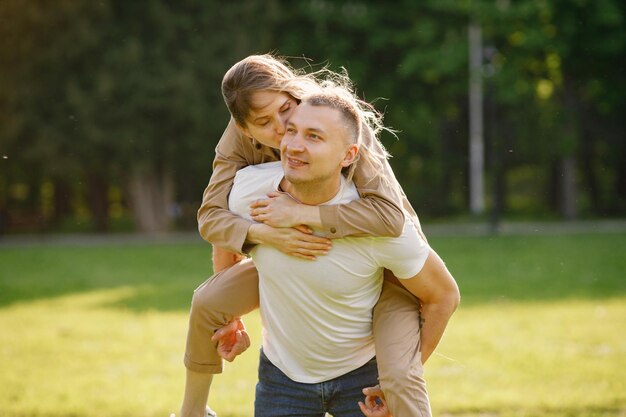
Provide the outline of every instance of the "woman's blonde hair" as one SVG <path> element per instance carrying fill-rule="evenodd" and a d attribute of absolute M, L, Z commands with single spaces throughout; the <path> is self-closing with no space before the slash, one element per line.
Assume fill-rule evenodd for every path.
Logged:
<path fill-rule="evenodd" d="M 325 105 L 336 108 L 342 112 L 346 121 L 357 118 L 359 127 L 349 126 L 352 133 L 353 142 L 359 146 L 357 158 L 346 171 L 346 176 L 350 181 L 358 164 L 365 165 L 367 171 L 381 176 L 383 180 L 391 184 L 395 183 L 388 176 L 387 159 L 391 156 L 380 141 L 379 137 L 382 131 L 387 131 L 395 135 L 394 131 L 383 124 L 383 115 L 370 103 L 361 99 L 356 95 L 353 83 L 349 77 L 346 69 L 342 67 L 341 72 L 335 72 L 326 68 L 308 74 L 317 80 L 318 92 L 304 97 L 303 101 L 310 103 L 312 99 L 318 102 L 324 101 Z M 327 97 L 321 101 L 320 97 Z"/>
<path fill-rule="evenodd" d="M 263 90 L 288 93 L 299 102 L 304 98 L 316 94 L 331 94 L 340 97 L 353 108 L 360 121 L 359 132 L 356 143 L 359 147 L 358 159 L 349 167 L 347 175 L 350 180 L 358 163 L 367 166 L 366 170 L 381 176 L 383 180 L 392 183 L 386 161 L 390 156 L 378 138 L 380 133 L 385 130 L 395 135 L 394 131 L 384 126 L 382 114 L 370 103 L 360 99 L 356 96 L 353 84 L 344 68 L 339 72 L 332 71 L 326 67 L 310 72 L 294 69 L 286 59 L 272 54 L 250 55 L 235 64 L 224 75 L 222 83 L 222 94 L 227 107 L 235 121 L 242 126 L 246 126 L 246 119 L 254 108 L 252 101 L 253 93 Z"/>

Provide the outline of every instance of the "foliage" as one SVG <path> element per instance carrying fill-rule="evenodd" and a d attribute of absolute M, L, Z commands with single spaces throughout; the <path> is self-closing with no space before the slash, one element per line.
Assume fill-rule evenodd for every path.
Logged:
<path fill-rule="evenodd" d="M 362 97 L 375 101 L 391 127 L 399 131 L 399 141 L 389 135 L 381 138 L 394 156 L 392 166 L 418 212 L 427 217 L 466 213 L 467 209 L 468 100 L 467 25 L 473 20 L 483 27 L 487 174 L 491 206 L 501 199 L 507 213 L 558 213 L 564 159 L 574 157 L 579 211 L 588 216 L 621 215 L 626 209 L 626 144 L 620 109 L 624 108 L 625 5 L 617 0 L 539 1 L 400 1 L 393 4 L 365 1 L 312 0 L 300 2 L 252 0 L 225 4 L 214 0 L 167 3 L 160 0 L 127 3 L 119 0 L 50 2 L 6 0 L 0 4 L 0 184 L 0 209 L 23 217 L 27 211 L 44 219 L 84 213 L 107 216 L 107 195 L 113 188 L 122 190 L 124 207 L 128 207 L 132 173 L 156 177 L 160 188 L 172 183 L 175 200 L 188 211 L 190 225 L 210 172 L 213 150 L 229 118 L 218 89 L 223 74 L 231 64 L 251 53 L 275 52 L 290 57 L 294 67 L 347 69 Z M 530 180 L 524 188 L 514 184 L 523 175 Z"/>

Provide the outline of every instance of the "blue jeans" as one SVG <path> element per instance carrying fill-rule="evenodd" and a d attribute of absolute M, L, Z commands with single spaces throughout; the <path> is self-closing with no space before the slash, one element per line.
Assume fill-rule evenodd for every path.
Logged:
<path fill-rule="evenodd" d="M 375 357 L 360 368 L 326 382 L 308 384 L 293 381 L 279 369 L 273 365 L 261 350 L 255 400 L 255 417 L 323 417 L 326 412 L 330 413 L 333 417 L 363 417 L 357 402 L 364 400 L 363 388 L 378 384 L 377 364 Z"/>

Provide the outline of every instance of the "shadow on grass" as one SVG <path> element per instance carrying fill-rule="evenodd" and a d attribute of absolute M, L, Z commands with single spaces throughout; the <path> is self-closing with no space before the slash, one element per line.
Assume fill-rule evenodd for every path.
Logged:
<path fill-rule="evenodd" d="M 588 234 L 583 235 L 525 236 L 462 237 L 431 239 L 431 244 L 444 260 L 459 285 L 464 305 L 499 301 L 540 301 L 560 299 L 588 299 L 618 297 L 626 295 L 626 281 L 622 278 L 626 265 L 626 234 Z"/>
<path fill-rule="evenodd" d="M 626 284 L 622 278 L 626 265 L 626 234 L 592 235 L 470 237 L 445 237 L 433 238 L 430 243 L 443 259 L 459 284 L 464 305 L 498 301 L 536 301 L 567 298 L 604 298 L 626 295 Z M 193 290 L 211 275 L 210 246 L 206 244 L 187 243 L 185 244 L 70 247 L 48 246 L 0 250 L 0 306 L 104 289 L 127 287 L 135 288 L 131 296 L 118 302 L 114 306 L 133 310 L 188 311 Z"/>
<path fill-rule="evenodd" d="M 164 245 L 140 245 L 75 247 L 67 246 L 60 247 L 50 246 L 0 250 L 0 307 L 16 303 L 33 301 L 98 290 L 124 287 L 135 288 L 132 296 L 119 302 L 117 306 L 139 311 L 152 310 L 171 311 L 188 309 L 194 289 L 212 274 L 210 245 L 204 244 L 186 244 Z"/>

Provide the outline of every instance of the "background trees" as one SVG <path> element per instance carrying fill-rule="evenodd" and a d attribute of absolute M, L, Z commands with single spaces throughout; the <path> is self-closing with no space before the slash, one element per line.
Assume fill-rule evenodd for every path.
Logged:
<path fill-rule="evenodd" d="M 69 226 L 103 231 L 119 224 L 119 219 L 132 218 L 135 229 L 160 232 L 173 226 L 194 227 L 196 210 L 210 172 L 213 150 L 229 118 L 218 89 L 225 69 L 248 54 L 272 51 L 290 57 L 294 67 L 346 67 L 361 96 L 375 101 L 390 126 L 400 131 L 399 138 L 382 137 L 394 157 L 391 162 L 410 199 L 424 218 L 467 214 L 468 63 L 467 25 L 473 19 L 483 28 L 488 209 L 498 208 L 503 216 L 574 218 L 623 215 L 626 209 L 626 147 L 623 128 L 625 43 L 624 4 L 615 0 L 542 2 L 526 0 L 513 2 L 400 1 L 390 5 L 366 1 L 249 1 L 233 4 L 207 0 L 124 2 L 118 0 L 49 2 L 8 0 L 0 4 L 0 192 L 0 230 L 45 230 Z"/>

